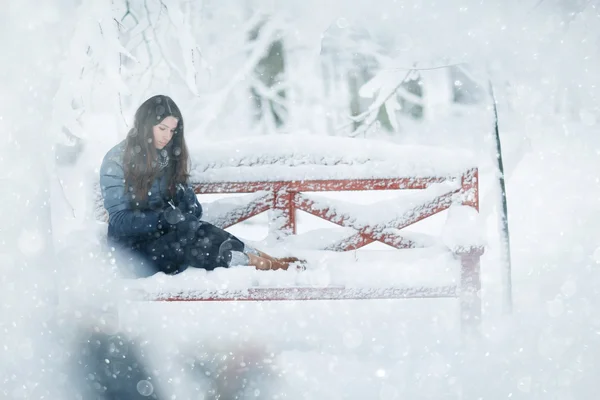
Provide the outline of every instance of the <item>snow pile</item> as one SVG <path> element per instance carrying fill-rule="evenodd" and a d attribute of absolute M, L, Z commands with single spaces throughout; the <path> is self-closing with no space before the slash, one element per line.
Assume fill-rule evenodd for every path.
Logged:
<path fill-rule="evenodd" d="M 194 292 L 215 293 L 242 291 L 252 288 L 291 288 L 300 287 L 323 288 L 366 288 L 380 289 L 393 287 L 400 288 L 433 288 L 447 286 L 456 286 L 459 281 L 460 263 L 448 252 L 444 248 L 381 251 L 365 253 L 353 252 L 340 253 L 323 251 L 303 252 L 302 256 L 309 260 L 309 268 L 304 271 L 292 270 L 258 271 L 252 267 L 242 266 L 227 269 L 221 268 L 210 271 L 192 268 L 179 275 L 171 276 L 160 273 L 149 278 L 124 281 L 124 290 L 132 293 L 141 292 L 164 295 L 169 293 Z"/>
<path fill-rule="evenodd" d="M 208 142 L 197 148 L 189 148 L 193 164 L 191 175 L 192 181 L 200 183 L 326 179 L 351 179 L 445 176 L 455 176 L 476 165 L 473 155 L 469 152 L 432 146 L 406 145 L 398 145 L 385 141 L 366 139 L 309 135 L 304 136 L 268 135 L 233 140 Z"/>
<path fill-rule="evenodd" d="M 461 252 L 473 247 L 484 247 L 486 243 L 483 225 L 478 212 L 473 207 L 460 205 L 454 205 L 449 208 L 446 222 L 442 232 L 442 241 L 452 252 Z"/>
<path fill-rule="evenodd" d="M 381 201 L 368 206 L 349 203 L 344 201 L 329 199 L 322 196 L 311 194 L 302 194 L 302 196 L 314 202 L 312 209 L 317 211 L 322 210 L 327 210 L 328 216 L 336 216 L 336 219 L 343 220 L 345 225 L 360 229 L 372 227 L 378 230 L 408 223 L 415 215 L 420 213 L 415 210 L 425 206 L 425 213 L 427 207 L 431 207 L 430 203 L 439 197 L 450 193 L 460 188 L 460 183 L 449 181 L 447 182 L 433 184 L 426 189 L 407 192 L 397 198 Z"/>
<path fill-rule="evenodd" d="M 237 218 L 243 215 L 247 215 L 248 210 L 253 209 L 257 202 L 261 204 L 265 204 L 272 201 L 272 196 L 269 196 L 269 192 L 265 191 L 256 191 L 254 193 L 220 199 L 209 202 L 202 202 L 203 212 L 202 220 L 220 227 L 226 226 L 237 220 Z"/>
<path fill-rule="evenodd" d="M 191 179 L 196 182 L 206 182 L 345 178 L 455 176 L 476 165 L 469 154 L 446 149 L 427 146 L 407 146 L 371 140 L 313 136 L 319 140 L 314 143 L 303 138 L 279 135 L 247 138 L 225 143 L 213 142 L 191 153 L 195 162 Z M 150 278 L 136 281 L 125 281 L 125 290 L 155 293 L 244 291 L 250 288 L 287 287 L 400 288 L 456 286 L 460 265 L 439 239 L 426 235 L 418 235 L 417 242 L 435 246 L 426 249 L 398 250 L 370 252 L 336 252 L 319 250 L 331 243 L 352 236 L 355 230 L 340 227 L 336 230 L 313 231 L 302 237 L 293 236 L 286 239 L 273 254 L 280 253 L 281 247 L 292 249 L 294 254 L 309 260 L 309 269 L 305 271 L 258 271 L 251 267 L 240 267 L 210 271 L 191 269 L 178 276 L 156 275 Z M 436 183 L 423 190 L 403 191 L 402 195 L 365 206 L 327 198 L 316 194 L 302 194 L 316 211 L 325 209 L 353 229 L 372 228 L 382 233 L 389 231 L 405 235 L 392 227 L 410 223 L 421 207 L 430 207 L 429 203 L 438 197 L 458 191 L 461 183 L 452 179 L 446 182 Z M 232 213 L 238 213 L 240 206 L 258 201 L 269 201 L 268 193 L 260 191 L 240 197 L 228 197 L 203 204 L 205 221 L 224 226 Z M 264 249 L 263 244 L 258 244 L 258 248 Z"/>

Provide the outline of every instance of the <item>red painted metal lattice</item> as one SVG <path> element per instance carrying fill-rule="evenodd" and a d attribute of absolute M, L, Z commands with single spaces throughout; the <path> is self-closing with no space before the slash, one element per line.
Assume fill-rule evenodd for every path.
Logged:
<path fill-rule="evenodd" d="M 414 178 L 406 177 L 386 179 L 343 179 L 265 182 L 236 182 L 200 183 L 195 185 L 196 194 L 264 193 L 243 206 L 229 211 L 226 216 L 221 216 L 217 225 L 227 228 L 268 210 L 274 210 L 269 227 L 270 232 L 281 238 L 296 233 L 296 210 L 304 211 L 343 227 L 356 229 L 356 233 L 328 247 L 328 250 L 345 251 L 357 249 L 377 240 L 398 249 L 425 247 L 396 233 L 390 233 L 389 229 L 400 230 L 447 209 L 453 204 L 459 203 L 479 210 L 478 170 L 474 167 L 459 176 Z M 153 299 L 159 301 L 259 301 L 379 299 L 460 297 L 463 326 L 476 326 L 481 319 L 480 280 L 480 257 L 484 249 L 472 247 L 454 255 L 461 261 L 461 285 L 432 288 L 391 288 L 365 289 L 332 287 L 320 288 L 254 288 L 240 291 L 190 292 L 160 296 Z M 374 225 L 357 224 L 346 215 L 339 215 L 308 197 L 303 193 L 314 192 L 425 189 L 436 183 L 447 181 L 457 181 L 457 188 L 413 207 L 399 218 Z"/>

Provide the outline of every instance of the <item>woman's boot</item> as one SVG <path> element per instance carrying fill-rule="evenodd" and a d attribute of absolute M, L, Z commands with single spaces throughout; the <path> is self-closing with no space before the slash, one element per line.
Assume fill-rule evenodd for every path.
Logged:
<path fill-rule="evenodd" d="M 282 269 L 287 270 L 292 264 L 296 264 L 299 269 L 305 269 L 306 261 L 299 259 L 295 257 L 290 257 L 276 258 L 269 255 L 263 252 L 258 250 L 259 255 L 263 258 L 268 260 L 272 262 L 274 266 L 278 267 L 272 269 Z"/>
<path fill-rule="evenodd" d="M 302 260 L 295 257 L 285 257 L 277 259 L 281 262 L 288 265 L 288 269 L 290 265 L 291 266 L 295 266 L 297 270 L 306 270 L 306 266 L 307 264 L 306 260 Z"/>
<path fill-rule="evenodd" d="M 251 253 L 247 254 L 249 261 L 249 265 L 253 266 L 257 269 L 262 270 L 277 270 L 281 269 L 286 270 L 289 268 L 290 264 L 289 262 L 285 262 L 279 259 L 266 255 L 266 253 L 259 252 L 260 256 Z"/>
<path fill-rule="evenodd" d="M 268 270 L 273 269 L 273 263 L 268 259 L 258 256 L 254 254 L 249 253 L 247 254 L 249 261 L 249 265 L 254 267 L 259 270 Z"/>

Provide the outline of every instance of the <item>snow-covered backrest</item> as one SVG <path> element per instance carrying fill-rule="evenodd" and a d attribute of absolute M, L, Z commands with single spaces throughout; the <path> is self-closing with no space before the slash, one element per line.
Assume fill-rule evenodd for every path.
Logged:
<path fill-rule="evenodd" d="M 455 176 L 476 165 L 473 156 L 469 152 L 431 146 L 413 145 L 400 145 L 388 141 L 354 138 L 312 135 L 265 135 L 226 141 L 202 143 L 197 146 L 190 146 L 192 161 L 191 181 L 195 183 L 280 181 L 297 181 L 317 179 L 349 179 L 446 176 Z"/>
<path fill-rule="evenodd" d="M 394 144 L 388 141 L 312 135 L 301 136 L 284 135 L 260 136 L 223 141 L 204 142 L 199 146 L 189 145 L 192 162 L 191 177 L 192 184 L 199 185 L 198 192 L 227 192 L 231 186 L 246 183 L 268 184 L 273 182 L 344 181 L 373 180 L 402 178 L 459 177 L 475 165 L 474 159 L 468 152 L 438 147 Z M 236 209 L 241 209 L 231 197 L 223 204 L 213 204 L 206 206 L 204 219 L 219 226 L 226 227 L 236 220 Z M 436 187 L 430 187 L 421 194 L 415 194 L 414 198 L 441 196 L 446 191 L 458 190 L 460 183 L 455 181 L 458 187 L 441 183 Z M 95 215 L 98 220 L 107 222 L 108 217 L 103 205 L 99 184 L 95 188 Z M 239 201 L 250 202 L 273 201 L 255 185 L 255 196 L 247 196 Z M 403 205 L 390 202 L 380 208 L 390 211 L 396 209 L 398 215 L 410 211 L 411 205 L 403 212 Z M 363 226 L 375 223 L 372 216 L 367 213 L 368 220 Z M 307 194 L 305 200 L 316 201 Z M 331 208 L 336 205 L 329 201 Z M 342 203 L 338 208 L 343 210 Z"/>

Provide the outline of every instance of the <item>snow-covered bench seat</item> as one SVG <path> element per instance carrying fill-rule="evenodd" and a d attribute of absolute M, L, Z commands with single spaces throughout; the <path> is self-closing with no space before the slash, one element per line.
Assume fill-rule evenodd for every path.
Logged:
<path fill-rule="evenodd" d="M 143 299 L 165 301 L 220 301 L 319 300 L 403 298 L 460 298 L 462 319 L 469 325 L 479 322 L 481 314 L 479 260 L 483 250 L 477 223 L 478 205 L 478 169 L 469 154 L 439 148 L 420 146 L 402 146 L 380 141 L 318 136 L 294 136 L 278 135 L 205 143 L 198 149 L 191 147 L 193 165 L 191 178 L 197 194 L 239 194 L 234 198 L 229 197 L 203 204 L 207 221 L 225 229 L 266 211 L 269 211 L 269 237 L 263 242 L 271 247 L 278 243 L 296 254 L 300 251 L 310 262 L 307 271 L 255 271 L 247 266 L 212 272 L 189 270 L 179 276 L 151 278 L 136 285 Z M 410 191 L 403 196 L 368 205 L 360 205 L 324 197 L 318 192 L 405 190 Z M 404 233 L 405 228 L 450 208 L 441 237 Z M 296 213 L 298 209 L 338 225 L 343 229 L 314 231 L 297 236 Z M 372 251 L 368 258 L 358 260 L 353 250 L 377 241 L 403 251 Z M 436 268 L 436 280 L 419 281 L 425 270 Z"/>

